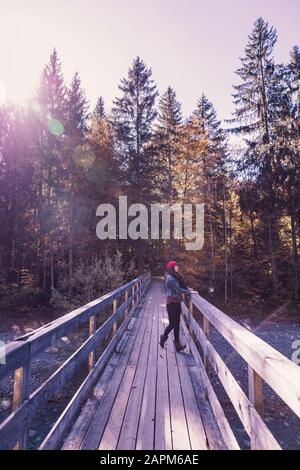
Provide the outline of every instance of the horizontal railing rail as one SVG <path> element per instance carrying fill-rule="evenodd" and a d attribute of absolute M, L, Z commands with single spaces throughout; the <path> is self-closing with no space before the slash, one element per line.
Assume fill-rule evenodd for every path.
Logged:
<path fill-rule="evenodd" d="M 264 402 L 263 387 L 263 382 L 267 383 L 290 408 L 300 418 L 300 367 L 269 345 L 264 341 L 235 321 L 197 294 L 193 293 L 190 300 L 185 300 L 183 307 L 183 314 L 185 321 L 184 327 L 189 339 L 189 344 L 198 363 L 207 394 L 210 400 L 216 416 L 221 417 L 218 411 L 219 403 L 207 373 L 211 367 L 218 377 L 225 390 L 251 441 L 251 449 L 281 449 L 279 444 L 266 425 L 263 419 Z M 211 325 L 215 328 L 248 364 L 248 395 L 246 395 L 225 362 L 210 341 Z M 225 416 L 223 422 L 218 422 L 228 443 L 231 448 L 238 448 L 237 442 Z M 200 321 L 196 320 L 194 313 L 195 307 L 200 315 Z M 202 353 L 203 360 L 199 353 L 198 344 Z"/>
<path fill-rule="evenodd" d="M 54 448 L 59 442 L 81 405 L 87 398 L 91 388 L 102 372 L 116 346 L 118 341 L 125 330 L 140 300 L 150 281 L 150 274 L 145 274 L 85 305 L 40 328 L 9 343 L 4 347 L 5 363 L 0 365 L 0 380 L 10 374 L 14 373 L 13 400 L 13 411 L 0 425 L 0 449 L 25 449 L 27 445 L 27 433 L 37 409 L 51 397 L 60 394 L 63 388 L 83 364 L 87 361 L 89 373 L 65 410 L 53 427 L 40 448 Z M 59 339 L 87 322 L 89 329 L 89 337 L 56 371 L 35 390 L 31 394 L 29 389 L 31 361 L 39 354 L 52 345 Z M 96 330 L 96 320 L 98 315 L 106 310 L 111 305 L 114 313 Z M 107 337 L 111 332 L 113 337 L 95 364 L 95 350 Z M 120 301 L 124 296 L 124 302 Z"/>

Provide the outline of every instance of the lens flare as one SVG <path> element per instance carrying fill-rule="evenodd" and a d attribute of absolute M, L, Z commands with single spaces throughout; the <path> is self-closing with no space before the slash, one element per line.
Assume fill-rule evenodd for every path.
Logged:
<path fill-rule="evenodd" d="M 64 132 L 64 127 L 62 123 L 57 119 L 56 119 L 53 118 L 48 121 L 48 128 L 49 132 L 55 136 L 61 136 Z"/>
<path fill-rule="evenodd" d="M 31 107 L 36 113 L 40 113 L 42 111 L 41 107 L 38 102 L 34 101 L 31 103 Z"/>
<path fill-rule="evenodd" d="M 95 160 L 95 155 L 92 149 L 87 145 L 78 145 L 75 149 L 73 153 L 73 161 L 79 166 L 85 169 L 86 169 L 90 168 L 93 164 Z"/>
<path fill-rule="evenodd" d="M 0 80 L 0 105 L 4 104 L 6 100 L 6 83 L 4 81 Z"/>

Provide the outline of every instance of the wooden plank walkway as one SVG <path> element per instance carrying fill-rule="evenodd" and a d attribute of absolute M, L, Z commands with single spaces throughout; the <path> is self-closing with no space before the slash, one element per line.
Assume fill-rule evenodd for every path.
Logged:
<path fill-rule="evenodd" d="M 95 387 L 92 396 L 83 407 L 80 414 L 63 444 L 63 449 L 100 449 L 104 450 L 123 449 L 163 450 L 168 449 L 227 449 L 201 382 L 201 374 L 197 373 L 198 367 L 191 352 L 176 353 L 170 334 L 164 350 L 159 347 L 158 340 L 167 323 L 164 289 L 161 282 L 153 280 L 148 291 L 137 310 L 110 361 Z M 181 337 L 184 342 L 188 341 L 181 328 Z"/>

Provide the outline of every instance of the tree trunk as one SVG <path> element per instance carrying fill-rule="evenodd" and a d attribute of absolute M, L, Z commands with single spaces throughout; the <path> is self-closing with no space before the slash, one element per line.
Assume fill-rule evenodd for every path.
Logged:
<path fill-rule="evenodd" d="M 50 285 L 51 291 L 51 295 L 54 289 L 54 263 L 53 256 L 53 252 L 51 249 L 51 256 L 50 260 L 51 264 L 51 287 Z"/>
<path fill-rule="evenodd" d="M 210 283 L 210 288 L 211 292 L 215 290 L 215 254 L 213 226 L 212 219 L 212 214 L 210 204 L 209 206 L 209 217 L 210 235 L 211 255 L 211 264 Z"/>
<path fill-rule="evenodd" d="M 11 243 L 11 269 L 13 273 L 14 273 L 16 266 L 16 243 L 14 239 L 13 239 Z M 15 279 L 14 280 L 15 282 Z"/>
<path fill-rule="evenodd" d="M 168 202 L 170 206 L 172 205 L 173 201 L 173 169 L 171 151 L 170 144 L 168 143 L 167 155 L 168 161 Z M 170 237 L 168 245 L 168 255 L 169 259 L 173 258 L 174 249 L 174 245 L 173 234 L 174 234 L 173 227 L 173 218 L 171 213 L 170 216 Z M 169 135 L 168 138 L 169 140 Z"/>
<path fill-rule="evenodd" d="M 44 291 L 46 290 L 46 274 L 47 276 L 46 267 L 46 260 L 47 256 L 46 247 L 44 247 L 43 256 L 43 282 L 42 286 Z"/>
<path fill-rule="evenodd" d="M 293 278 L 294 290 L 293 295 L 294 293 L 294 298 L 297 299 L 298 297 L 298 293 L 299 289 L 298 280 L 299 276 L 298 275 L 298 249 L 297 245 L 296 224 L 296 220 L 295 216 L 294 211 L 292 211 L 291 218 L 291 234 L 292 242 L 293 264 Z"/>
<path fill-rule="evenodd" d="M 269 218 L 268 222 L 269 242 L 270 257 L 272 270 L 272 279 L 274 291 L 277 292 L 278 290 L 277 266 L 276 260 L 276 256 L 274 248 L 274 232 L 273 221 Z"/>
<path fill-rule="evenodd" d="M 69 271 L 68 274 L 68 298 L 70 299 L 72 296 L 72 290 L 73 270 L 73 237 L 72 228 L 69 235 L 69 243 L 68 262 Z"/>
<path fill-rule="evenodd" d="M 254 224 L 254 220 L 253 213 L 251 210 L 249 216 L 251 227 L 251 234 L 253 243 L 254 255 L 256 258 L 257 254 L 257 243 L 256 238 Z"/>
<path fill-rule="evenodd" d="M 229 222 L 229 235 L 230 239 L 229 243 L 230 257 L 230 297 L 232 300 L 233 296 L 233 274 L 232 247 L 232 207 L 230 203 Z"/>
<path fill-rule="evenodd" d="M 73 270 L 74 245 L 73 229 L 74 225 L 75 209 L 75 204 L 72 200 L 71 205 L 69 227 L 69 240 L 68 261 L 68 292 L 68 296 L 70 300 L 72 293 Z"/>
<path fill-rule="evenodd" d="M 226 216 L 225 195 L 225 189 L 223 186 L 223 204 L 224 224 L 224 248 L 225 252 L 224 257 L 225 270 L 224 289 L 224 300 L 226 304 L 228 300 L 228 245 L 227 241 L 228 233 L 227 223 Z"/>

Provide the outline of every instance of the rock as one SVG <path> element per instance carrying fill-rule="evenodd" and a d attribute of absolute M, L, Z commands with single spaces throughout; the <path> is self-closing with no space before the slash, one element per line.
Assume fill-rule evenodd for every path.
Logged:
<path fill-rule="evenodd" d="M 62 337 L 61 340 L 66 344 L 70 344 L 70 340 L 66 337 Z"/>
<path fill-rule="evenodd" d="M 3 399 L 1 402 L 1 408 L 6 409 L 8 409 L 10 407 L 11 403 L 11 401 L 6 399 Z"/>
<path fill-rule="evenodd" d="M 44 351 L 48 353 L 54 354 L 60 351 L 59 350 L 57 347 L 51 346 L 49 347 Z"/>
<path fill-rule="evenodd" d="M 34 331 L 34 329 L 29 327 L 25 327 L 27 328 L 24 328 L 24 332 L 26 333 L 30 333 L 30 332 Z"/>

